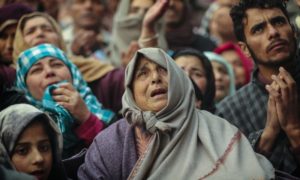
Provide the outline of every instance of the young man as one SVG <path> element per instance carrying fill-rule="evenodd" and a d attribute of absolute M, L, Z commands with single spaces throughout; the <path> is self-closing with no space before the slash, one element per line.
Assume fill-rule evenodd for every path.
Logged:
<path fill-rule="evenodd" d="M 249 139 L 256 151 L 265 155 L 273 164 L 275 168 L 299 177 L 300 167 L 300 128 L 299 103 L 298 96 L 300 84 L 300 76 L 299 62 L 296 62 L 297 52 L 296 32 L 290 22 L 286 9 L 285 3 L 281 0 L 241 0 L 239 4 L 233 7 L 231 11 L 231 16 L 234 23 L 234 29 L 240 46 L 245 54 L 252 58 L 257 66 L 252 75 L 252 80 L 249 84 L 242 88 L 234 95 L 225 99 L 218 105 L 216 113 L 229 121 L 242 130 Z"/>

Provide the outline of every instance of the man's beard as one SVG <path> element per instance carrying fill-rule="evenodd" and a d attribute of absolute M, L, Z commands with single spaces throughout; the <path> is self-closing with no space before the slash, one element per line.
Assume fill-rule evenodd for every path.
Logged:
<path fill-rule="evenodd" d="M 290 52 L 289 56 L 283 59 L 275 61 L 273 61 L 267 60 L 269 61 L 263 60 L 257 57 L 253 50 L 252 50 L 248 44 L 247 43 L 247 47 L 250 53 L 252 58 L 254 61 L 256 65 L 260 65 L 268 67 L 273 67 L 273 68 L 277 67 L 284 66 L 291 63 L 295 58 L 297 51 L 297 43 L 296 38 L 293 38 L 294 48 L 292 52 Z"/>

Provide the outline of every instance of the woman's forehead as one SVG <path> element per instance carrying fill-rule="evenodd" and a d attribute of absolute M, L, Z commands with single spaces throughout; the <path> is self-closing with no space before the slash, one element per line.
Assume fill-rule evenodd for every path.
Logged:
<path fill-rule="evenodd" d="M 157 63 L 153 60 L 149 58 L 144 56 L 145 55 L 141 55 L 138 59 L 137 57 L 135 69 L 136 70 L 142 67 L 150 65 L 154 65 L 162 67 L 161 65 Z"/>
<path fill-rule="evenodd" d="M 54 27 L 50 21 L 49 19 L 44 16 L 40 15 L 35 15 L 37 16 L 32 16 L 25 19 L 23 29 L 24 29 L 29 26 L 30 27 L 37 25 L 44 24 L 48 25 L 53 28 Z"/>

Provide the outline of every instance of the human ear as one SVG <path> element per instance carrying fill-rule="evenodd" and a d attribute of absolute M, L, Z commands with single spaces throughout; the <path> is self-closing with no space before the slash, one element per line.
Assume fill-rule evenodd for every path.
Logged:
<path fill-rule="evenodd" d="M 248 48 L 246 43 L 244 42 L 239 41 L 238 44 L 241 49 L 246 56 L 246 57 L 251 58 L 252 58 L 251 55 L 251 54 Z"/>

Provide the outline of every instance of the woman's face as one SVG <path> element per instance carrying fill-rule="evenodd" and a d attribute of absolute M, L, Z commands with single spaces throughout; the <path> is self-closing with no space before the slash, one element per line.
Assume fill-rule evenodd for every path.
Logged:
<path fill-rule="evenodd" d="M 52 167 L 53 159 L 52 150 L 50 140 L 47 134 L 43 125 L 41 121 L 36 121 L 29 125 L 21 134 L 17 143 L 16 144 L 11 158 L 12 162 L 16 169 L 18 171 L 33 175 L 39 180 L 47 180 L 49 176 Z"/>
<path fill-rule="evenodd" d="M 57 83 L 63 80 L 67 80 L 68 82 L 72 82 L 72 77 L 70 72 L 68 68 L 63 62 L 63 61 L 56 59 L 52 57 L 46 57 L 36 62 L 29 70 L 26 77 L 26 84 L 31 95 L 37 100 L 41 100 L 43 96 L 45 90 L 49 85 Z"/>
<path fill-rule="evenodd" d="M 167 105 L 168 99 L 168 74 L 166 69 L 142 56 L 138 61 L 135 70 L 133 80 L 133 95 L 136 103 L 139 108 L 144 111 L 148 111 L 157 112 L 163 109 Z"/>
<path fill-rule="evenodd" d="M 219 63 L 215 61 L 211 61 L 211 62 L 213 69 L 215 78 L 216 92 L 215 97 L 215 101 L 217 101 L 217 102 L 221 100 L 226 96 L 229 94 L 230 80 L 226 67 L 222 64 Z"/>
<path fill-rule="evenodd" d="M 235 77 L 235 83 L 237 87 L 242 86 L 246 83 L 245 70 L 239 56 L 238 55 L 234 50 L 228 50 L 223 52 L 222 52 L 221 56 L 229 62 L 232 66 L 234 71 Z"/>
<path fill-rule="evenodd" d="M 31 47 L 41 44 L 46 43 L 52 44 L 58 46 L 59 46 L 59 37 L 53 26 L 51 24 L 45 17 L 38 16 L 27 20 L 25 23 L 23 30 L 23 35 L 25 43 L 26 43 Z"/>
<path fill-rule="evenodd" d="M 188 76 L 192 79 L 204 95 L 206 91 L 207 81 L 206 72 L 204 67 L 203 66 L 202 62 L 198 57 L 190 55 L 185 55 L 187 56 L 181 56 L 175 59 L 176 64 L 183 69 Z"/>

